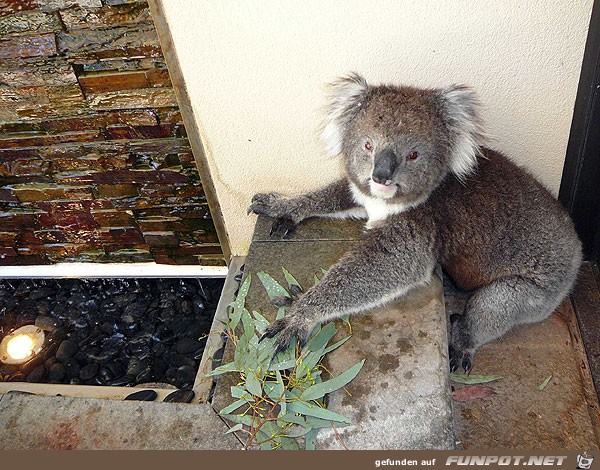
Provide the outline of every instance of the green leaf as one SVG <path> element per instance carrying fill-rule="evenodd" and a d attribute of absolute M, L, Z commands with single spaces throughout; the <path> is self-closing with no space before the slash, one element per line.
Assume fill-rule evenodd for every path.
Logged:
<path fill-rule="evenodd" d="M 213 376 L 222 374 L 228 372 L 235 372 L 240 370 L 236 367 L 236 366 L 235 362 L 231 362 L 226 364 L 225 364 L 218 367 L 205 375 L 208 376 Z"/>
<path fill-rule="evenodd" d="M 225 432 L 225 434 L 229 434 L 240 430 L 243 429 L 243 425 L 242 423 L 238 423 Z"/>
<path fill-rule="evenodd" d="M 256 311 L 252 311 L 252 315 L 254 316 L 256 329 L 260 335 L 264 334 L 265 330 L 266 330 L 270 323 L 265 317 L 258 312 Z"/>
<path fill-rule="evenodd" d="M 246 400 L 242 399 L 239 399 L 222 409 L 219 413 L 221 415 L 227 415 L 231 413 L 241 407 L 247 404 Z"/>
<path fill-rule="evenodd" d="M 310 416 L 307 416 L 306 419 L 307 424 L 314 429 L 327 428 L 331 428 L 331 421 L 318 418 Z M 341 423 L 337 422 L 335 427 L 345 427 L 350 423 Z"/>
<path fill-rule="evenodd" d="M 290 297 L 289 293 L 271 276 L 264 272 L 258 272 L 257 274 L 267 293 L 267 294 L 271 300 L 278 297 Z"/>
<path fill-rule="evenodd" d="M 468 384 L 468 385 L 486 383 L 501 379 L 503 376 L 495 375 L 471 375 L 451 373 L 450 375 L 450 379 L 455 382 L 459 383 Z"/>
<path fill-rule="evenodd" d="M 226 414 L 222 414 L 221 416 L 226 419 L 232 422 L 237 423 L 241 423 L 249 427 L 253 426 L 253 421 L 252 416 L 248 415 L 240 415 Z"/>
<path fill-rule="evenodd" d="M 298 281 L 295 278 L 285 267 L 281 267 L 284 274 L 284 276 L 289 285 L 294 285 L 300 288 L 301 289 L 302 288 Z"/>
<path fill-rule="evenodd" d="M 320 283 L 320 278 L 316 276 L 316 273 L 314 276 L 314 284 L 316 285 Z"/>
<path fill-rule="evenodd" d="M 278 416 L 277 420 L 280 422 L 296 424 L 302 426 L 306 426 L 307 421 L 302 417 L 291 413 L 285 413 L 285 414 Z"/>
<path fill-rule="evenodd" d="M 349 424 L 351 422 L 350 419 L 343 416 L 339 414 L 326 409 L 320 407 L 316 405 L 308 405 L 297 401 L 295 402 L 288 403 L 288 412 L 298 413 L 309 416 L 313 416 L 319 418 L 327 420 Z"/>
<path fill-rule="evenodd" d="M 297 426 L 293 426 L 287 433 L 287 437 L 292 438 L 296 438 L 301 437 L 305 435 L 313 429 L 311 427 Z"/>
<path fill-rule="evenodd" d="M 551 375 L 546 378 L 537 388 L 538 391 L 542 391 L 546 388 L 550 381 L 553 377 L 552 373 Z"/>
<path fill-rule="evenodd" d="M 365 360 L 363 360 L 356 364 L 338 376 L 329 380 L 314 385 L 306 389 L 302 394 L 300 398 L 305 401 L 315 400 L 320 398 L 327 394 L 339 389 L 343 387 L 356 377 L 364 364 Z"/>
<path fill-rule="evenodd" d="M 322 328 L 315 334 L 310 338 L 305 347 L 305 349 L 309 349 L 311 351 L 316 351 L 323 350 L 327 344 L 331 339 L 336 334 L 337 330 L 334 323 L 330 321 L 326 326 Z"/>
<path fill-rule="evenodd" d="M 271 364 L 268 369 L 270 371 L 276 371 L 290 369 L 294 367 L 295 363 L 295 359 L 291 358 L 293 359 L 288 359 L 280 362 Z"/>
<path fill-rule="evenodd" d="M 336 349 L 347 341 L 352 337 L 350 336 L 347 337 L 331 345 L 324 349 L 323 354 L 324 355 Z"/>
<path fill-rule="evenodd" d="M 230 324 L 232 331 L 236 328 L 240 320 L 242 313 L 242 309 L 244 308 L 245 300 L 249 290 L 251 282 L 251 274 L 249 273 L 238 291 L 235 301 L 230 305 L 233 309 L 229 316 Z"/>
<path fill-rule="evenodd" d="M 287 450 L 299 450 L 299 446 L 297 441 L 294 439 L 282 436 L 281 439 L 281 445 L 282 449 Z"/>
<path fill-rule="evenodd" d="M 285 309 L 283 308 L 279 308 L 276 316 L 276 320 L 282 319 L 285 315 Z"/>
<path fill-rule="evenodd" d="M 263 393 L 261 382 L 256 376 L 254 370 L 246 370 L 246 377 L 245 388 L 253 395 L 257 397 L 262 397 Z"/>
<path fill-rule="evenodd" d="M 306 434 L 305 439 L 305 449 L 308 450 L 316 450 L 317 438 L 317 431 L 318 430 L 314 429 L 312 430 Z"/>

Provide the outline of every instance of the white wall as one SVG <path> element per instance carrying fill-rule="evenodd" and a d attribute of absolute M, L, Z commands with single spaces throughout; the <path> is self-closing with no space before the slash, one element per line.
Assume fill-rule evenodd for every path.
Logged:
<path fill-rule="evenodd" d="M 476 87 L 485 106 L 484 116 L 495 147 L 529 168 L 554 194 L 558 191 L 592 4 L 593 0 L 461 0 L 451 1 L 429 0 L 262 0 L 258 1 L 208 0 L 161 0 L 195 114 L 231 242 L 233 255 L 247 252 L 255 218 L 245 214 L 252 195 L 257 191 L 301 192 L 329 182 L 339 175 L 339 163 L 325 156 L 316 131 L 324 102 L 323 84 L 350 71 L 357 71 L 374 83 L 381 81 L 435 88 L 461 82 Z"/>

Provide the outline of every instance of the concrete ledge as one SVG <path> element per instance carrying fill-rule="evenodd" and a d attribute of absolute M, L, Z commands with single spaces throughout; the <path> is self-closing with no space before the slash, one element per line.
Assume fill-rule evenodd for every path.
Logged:
<path fill-rule="evenodd" d="M 0 450 L 66 450 L 70 449 L 139 450 L 145 449 L 168 450 L 222 450 L 239 448 L 239 443 L 233 435 L 223 435 L 227 428 L 210 406 L 154 402 L 140 402 L 60 397 L 45 397 L 29 395 L 8 395 L 0 397 Z"/>

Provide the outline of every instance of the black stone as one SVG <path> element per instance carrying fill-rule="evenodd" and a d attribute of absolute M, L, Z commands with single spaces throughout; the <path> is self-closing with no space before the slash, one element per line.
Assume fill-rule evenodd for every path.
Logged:
<path fill-rule="evenodd" d="M 46 367 L 42 364 L 32 370 L 27 376 L 26 380 L 27 382 L 31 382 L 38 383 L 43 381 L 46 375 Z"/>
<path fill-rule="evenodd" d="M 79 375 L 80 379 L 84 381 L 87 381 L 92 379 L 98 373 L 99 367 L 97 363 L 93 362 L 81 368 Z"/>
<path fill-rule="evenodd" d="M 63 380 L 66 374 L 66 371 L 64 366 L 60 363 L 55 363 L 55 364 L 51 366 L 48 372 L 48 378 L 50 381 L 54 381 L 59 382 Z"/>
<path fill-rule="evenodd" d="M 195 394 L 192 390 L 188 389 L 181 389 L 173 392 L 166 396 L 163 401 L 165 402 L 182 403 L 189 403 L 194 399 Z"/>
<path fill-rule="evenodd" d="M 71 358 L 64 363 L 65 367 L 66 375 L 67 378 L 78 378 L 81 368 L 80 364 L 75 358 Z"/>
<path fill-rule="evenodd" d="M 66 328 L 62 327 L 58 327 L 60 328 L 56 328 L 50 335 L 49 338 L 49 342 L 57 343 L 57 344 L 67 338 L 67 332 Z"/>
<path fill-rule="evenodd" d="M 185 365 L 178 368 L 176 374 L 176 378 L 178 382 L 184 383 L 193 382 L 195 378 L 196 372 L 194 368 L 187 365 Z"/>
<path fill-rule="evenodd" d="M 8 382 L 22 382 L 26 380 L 26 375 L 19 371 L 9 377 Z"/>
<path fill-rule="evenodd" d="M 46 316 L 38 316 L 35 320 L 35 321 L 34 325 L 43 330 L 48 331 L 54 331 L 58 326 L 58 322 L 54 319 L 50 317 Z"/>
<path fill-rule="evenodd" d="M 157 395 L 157 393 L 153 390 L 141 390 L 137 392 L 135 392 L 127 396 L 124 400 L 145 401 L 152 401 L 156 399 Z"/>
<path fill-rule="evenodd" d="M 62 341 L 56 353 L 56 359 L 61 362 L 65 362 L 75 354 L 79 348 L 77 344 L 73 340 L 66 340 Z"/>
<path fill-rule="evenodd" d="M 177 341 L 176 346 L 176 351 L 180 354 L 187 354 L 192 353 L 199 349 L 201 345 L 198 341 L 192 338 L 187 337 L 181 339 Z"/>

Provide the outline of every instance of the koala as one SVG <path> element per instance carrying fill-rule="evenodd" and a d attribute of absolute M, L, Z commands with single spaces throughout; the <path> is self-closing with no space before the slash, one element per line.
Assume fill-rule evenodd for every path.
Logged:
<path fill-rule="evenodd" d="M 370 85 L 357 73 L 332 82 L 322 135 L 329 153 L 343 156 L 346 176 L 323 188 L 297 197 L 285 197 L 275 193 L 254 195 L 248 211 L 275 218 L 271 236 L 289 236 L 296 225 L 311 217 L 359 217 L 367 220 L 364 238 L 357 248 L 347 253 L 326 273 L 321 282 L 306 292 L 291 306 L 286 317 L 271 324 L 264 337 L 277 337 L 277 350 L 283 350 L 294 337 L 302 344 L 316 325 L 349 314 L 363 314 L 402 296 L 411 289 L 428 283 L 437 264 L 468 297 L 463 314 L 452 316 L 449 350 L 450 369 L 470 372 L 475 352 L 480 346 L 500 337 L 516 326 L 539 321 L 550 316 L 573 287 L 582 259 L 581 245 L 569 215 L 552 195 L 532 176 L 499 152 L 486 148 L 478 98 L 472 89 L 458 85 L 442 89 L 420 89 L 406 86 Z"/>

